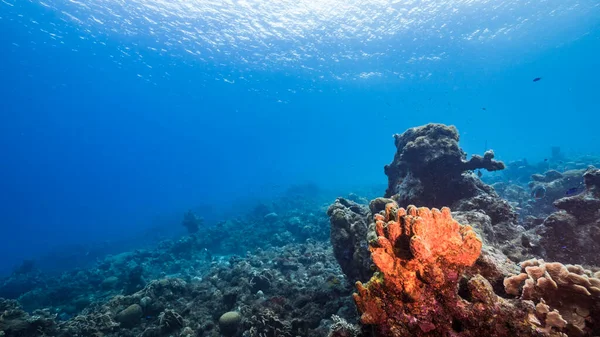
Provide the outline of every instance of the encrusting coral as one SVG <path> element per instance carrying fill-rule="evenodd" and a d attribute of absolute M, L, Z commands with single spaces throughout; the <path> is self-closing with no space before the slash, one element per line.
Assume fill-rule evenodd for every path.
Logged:
<path fill-rule="evenodd" d="M 364 324 L 373 326 L 375 336 L 401 337 L 400 336 L 539 336 L 546 335 L 533 329 L 527 318 L 529 313 L 534 311 L 533 306 L 523 301 L 509 301 L 496 296 L 490 283 L 481 275 L 472 275 L 459 296 L 459 284 L 466 269 L 475 263 L 481 253 L 482 243 L 470 226 L 463 226 L 453 219 L 448 208 L 437 209 L 419 208 L 411 205 L 405 210 L 393 202 L 386 205 L 385 211 L 375 214 L 377 239 L 370 242 L 370 251 L 378 271 L 366 284 L 356 282 L 358 292 L 353 295 Z"/>

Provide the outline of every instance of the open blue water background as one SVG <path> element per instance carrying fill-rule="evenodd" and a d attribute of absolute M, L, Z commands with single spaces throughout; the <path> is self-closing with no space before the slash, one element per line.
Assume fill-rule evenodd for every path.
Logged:
<path fill-rule="evenodd" d="M 461 133 L 461 145 L 470 154 L 493 148 L 499 160 L 509 161 L 524 158 L 537 162 L 550 154 L 550 146 L 559 146 L 568 154 L 600 154 L 600 6 L 593 0 L 503 1 L 317 1 L 155 1 L 74 1 L 0 0 L 0 257 L 0 271 L 7 271 L 24 258 L 34 257 L 62 245 L 94 243 L 128 237 L 151 228 L 157 216 L 182 212 L 202 205 L 207 209 L 230 209 L 253 199 L 277 195 L 289 185 L 309 182 L 342 193 L 357 187 L 386 183 L 383 166 L 391 161 L 395 151 L 391 135 L 428 122 L 455 124 Z"/>

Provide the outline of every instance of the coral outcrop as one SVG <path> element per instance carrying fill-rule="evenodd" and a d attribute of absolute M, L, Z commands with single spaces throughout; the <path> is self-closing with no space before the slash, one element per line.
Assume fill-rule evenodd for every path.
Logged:
<path fill-rule="evenodd" d="M 525 317 L 534 309 L 525 303 L 517 302 L 512 303 L 496 296 L 491 284 L 481 275 L 473 275 L 466 283 L 463 293 L 464 299 L 459 294 L 459 283 L 465 270 L 474 264 L 480 255 L 482 243 L 470 227 L 461 225 L 452 218 L 448 207 L 441 210 L 409 206 L 406 210 L 393 203 L 389 203 L 384 211 L 375 215 L 377 239 L 370 243 L 373 260 L 378 270 L 368 283 L 356 282 L 358 292 L 353 295 L 361 316 L 361 322 L 366 325 L 372 325 L 376 336 L 400 337 L 405 336 L 542 336 L 533 330 Z"/>
<path fill-rule="evenodd" d="M 349 280 L 355 281 L 358 280 L 365 281 L 369 279 L 372 275 L 370 267 L 372 263 L 367 241 L 367 234 L 369 229 L 370 211 L 368 207 L 343 198 L 338 198 L 328 209 L 327 214 L 330 219 L 330 239 L 333 249 L 334 255 L 342 270 Z"/>
<path fill-rule="evenodd" d="M 583 175 L 585 190 L 578 195 L 557 199 L 553 205 L 561 211 L 552 213 L 537 230 L 541 237 L 540 244 L 545 251 L 544 255 L 547 259 L 567 263 L 575 263 L 600 266 L 600 169 L 590 167 Z"/>
<path fill-rule="evenodd" d="M 518 296 L 523 300 L 533 301 L 536 305 L 536 311 L 537 324 L 540 330 L 554 329 L 566 333 L 569 337 L 588 336 L 597 336 L 600 332 L 600 272 L 594 273 L 577 265 L 565 265 L 556 262 L 550 263 L 535 259 L 531 259 L 521 263 L 521 273 L 507 278 L 504 282 L 507 294 Z M 532 316 L 532 321 L 536 321 Z"/>
<path fill-rule="evenodd" d="M 426 125 L 409 129 L 403 133 L 394 135 L 397 151 L 392 162 L 383 169 L 388 177 L 388 187 L 384 196 L 390 197 L 397 201 L 399 205 L 404 206 L 412 204 L 420 206 L 437 207 L 448 206 L 455 210 L 465 210 L 482 209 L 491 217 L 494 224 L 516 222 L 516 214 L 507 202 L 501 199 L 491 187 L 483 183 L 472 171 L 483 169 L 490 171 L 502 170 L 506 167 L 502 162 L 494 160 L 494 152 L 489 150 L 483 156 L 473 155 L 471 159 L 466 160 L 466 153 L 458 146 L 459 136 L 456 127 L 439 124 L 428 124 Z"/>

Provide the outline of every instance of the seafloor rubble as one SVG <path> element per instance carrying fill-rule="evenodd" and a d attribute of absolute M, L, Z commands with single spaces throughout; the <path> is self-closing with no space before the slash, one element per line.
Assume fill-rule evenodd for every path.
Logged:
<path fill-rule="evenodd" d="M 539 165 L 508 165 L 507 175 L 497 174 L 490 178 L 476 174 L 478 170 L 502 171 L 506 165 L 494 159 L 493 151 L 468 159 L 460 147 L 457 128 L 431 123 L 395 136 L 397 151 L 391 164 L 385 167 L 389 185 L 385 194 L 370 201 L 355 194 L 324 207 L 322 195 L 312 187 L 295 188 L 283 197 L 210 225 L 191 212 L 184 215 L 182 224 L 190 234 L 178 240 L 166 240 L 153 249 L 141 249 L 99 259 L 96 265 L 55 275 L 40 273 L 31 262 L 26 262 L 0 283 L 0 336 L 137 336 L 315 337 L 436 336 L 450 337 L 491 336 L 600 336 L 600 170 L 588 165 L 600 162 L 595 158 L 569 159 L 555 148 L 550 159 Z"/>

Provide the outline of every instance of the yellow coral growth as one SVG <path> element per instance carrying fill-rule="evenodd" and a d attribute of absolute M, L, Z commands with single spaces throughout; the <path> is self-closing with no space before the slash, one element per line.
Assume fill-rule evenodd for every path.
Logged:
<path fill-rule="evenodd" d="M 410 206 L 405 210 L 395 203 L 386 204 L 385 214 L 375 214 L 377 240 L 370 245 L 373 260 L 379 271 L 367 284 L 357 283 L 358 293 L 353 296 L 362 315 L 361 320 L 364 324 L 389 324 L 389 318 L 398 319 L 398 312 L 415 314 L 436 309 L 419 307 L 419 303 L 428 303 L 432 301 L 423 299 L 444 291 L 455 292 L 457 283 L 465 267 L 471 266 L 480 255 L 482 244 L 470 226 L 463 226 L 453 219 L 449 209 L 445 207 L 440 210 L 421 207 Z M 430 323 L 422 323 L 420 329 L 425 332 L 436 328 Z"/>

